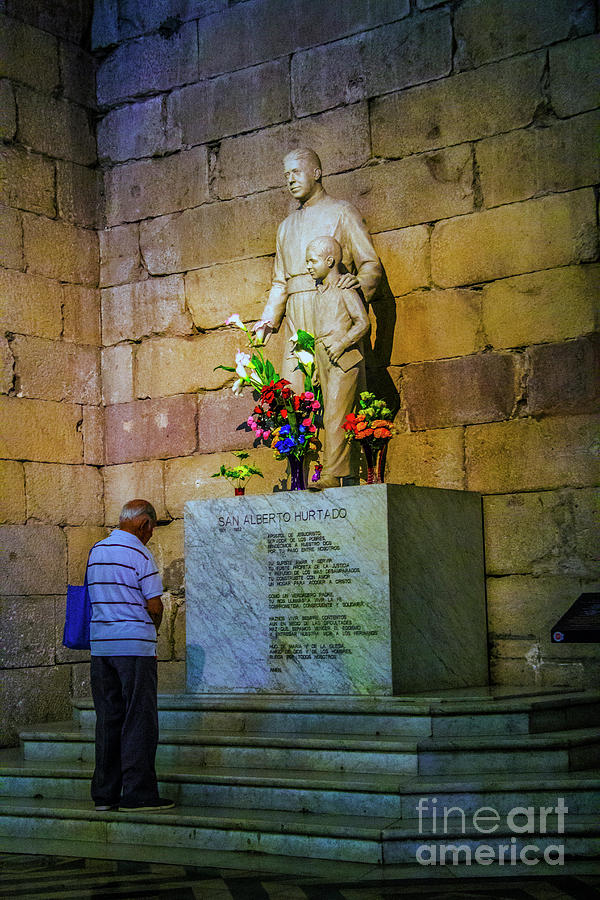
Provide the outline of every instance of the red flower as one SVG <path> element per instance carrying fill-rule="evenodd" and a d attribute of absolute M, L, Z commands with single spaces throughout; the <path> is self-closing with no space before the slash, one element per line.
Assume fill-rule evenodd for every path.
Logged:
<path fill-rule="evenodd" d="M 282 408 L 280 411 L 280 414 L 282 418 L 286 419 L 288 416 L 288 412 L 286 408 Z"/>

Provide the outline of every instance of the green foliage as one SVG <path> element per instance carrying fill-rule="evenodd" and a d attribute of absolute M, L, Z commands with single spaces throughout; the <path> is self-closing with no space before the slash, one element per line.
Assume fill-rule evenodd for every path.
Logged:
<path fill-rule="evenodd" d="M 222 464 L 218 472 L 213 473 L 211 477 L 224 477 L 230 481 L 236 483 L 236 487 L 243 487 L 248 480 L 255 475 L 257 475 L 262 478 L 264 477 L 260 469 L 255 466 L 243 463 L 237 466 L 229 467 Z M 232 451 L 232 454 L 241 460 L 248 459 L 249 455 L 246 451 Z"/>

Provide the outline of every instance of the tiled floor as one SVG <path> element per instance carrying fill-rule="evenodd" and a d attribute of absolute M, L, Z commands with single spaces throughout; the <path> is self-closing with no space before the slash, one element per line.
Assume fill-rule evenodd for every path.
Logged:
<path fill-rule="evenodd" d="M 367 881 L 337 881 L 305 875 L 260 874 L 256 872 L 151 863 L 15 854 L 0 854 L 0 897 L 4 900 L 15 898 L 35 900 L 110 900 L 222 900 L 384 900 L 422 898 L 441 900 L 445 898 L 468 900 L 592 900 L 600 897 L 600 874 L 592 864 L 574 864 L 558 873 L 522 875 L 510 873 L 512 877 L 479 877 L 471 870 L 466 877 L 441 875 L 432 879 L 422 876 L 382 880 L 376 876 Z"/>

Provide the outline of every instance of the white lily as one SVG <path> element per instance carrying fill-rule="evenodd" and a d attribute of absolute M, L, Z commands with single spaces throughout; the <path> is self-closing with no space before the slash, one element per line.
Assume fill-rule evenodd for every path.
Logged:
<path fill-rule="evenodd" d="M 235 396 L 241 396 L 243 392 L 243 389 L 245 382 L 240 378 L 234 382 L 231 389 Z"/>
<path fill-rule="evenodd" d="M 296 331 L 289 339 L 291 343 L 296 344 L 298 340 L 298 335 Z"/>
<path fill-rule="evenodd" d="M 244 331 L 248 331 L 247 330 L 238 313 L 234 313 L 226 320 L 225 325 L 234 325 Z"/>
<path fill-rule="evenodd" d="M 299 361 L 305 366 L 314 365 L 314 355 L 308 351 L 304 350 L 297 350 L 294 354 Z"/>
<path fill-rule="evenodd" d="M 248 379 L 248 374 L 246 371 L 246 367 L 250 365 L 251 359 L 249 354 L 243 352 L 238 350 L 236 354 L 236 373 L 243 379 Z"/>

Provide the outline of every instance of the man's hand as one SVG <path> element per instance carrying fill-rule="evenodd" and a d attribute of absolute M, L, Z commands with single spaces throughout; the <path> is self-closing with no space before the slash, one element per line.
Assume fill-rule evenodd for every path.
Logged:
<path fill-rule="evenodd" d="M 147 610 L 158 632 L 162 619 L 163 613 L 163 604 L 160 596 L 156 597 L 150 598 L 146 601 Z"/>
<path fill-rule="evenodd" d="M 260 343 L 265 344 L 267 343 L 270 336 L 274 329 L 270 322 L 265 320 L 261 320 L 256 322 L 252 329 Z"/>
<path fill-rule="evenodd" d="M 332 340 L 328 343 L 323 342 L 328 356 L 331 362 L 335 364 L 346 349 L 346 346 L 340 341 Z"/>
<path fill-rule="evenodd" d="M 360 283 L 357 277 L 349 273 L 345 273 L 340 275 L 335 286 L 341 289 L 355 289 L 360 288 Z"/>

